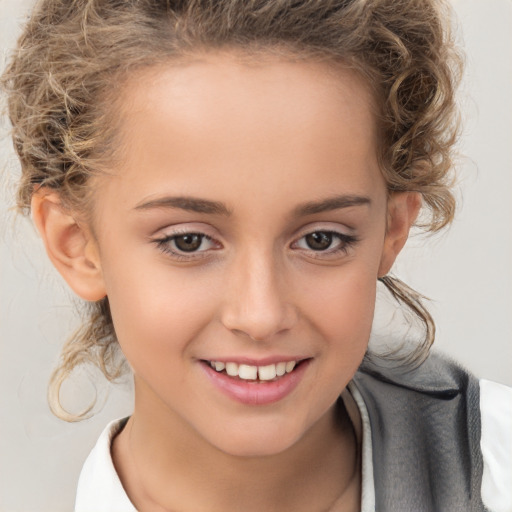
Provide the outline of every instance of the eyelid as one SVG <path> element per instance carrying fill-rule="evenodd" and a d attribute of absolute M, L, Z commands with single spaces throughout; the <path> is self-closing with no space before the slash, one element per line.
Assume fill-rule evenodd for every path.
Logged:
<path fill-rule="evenodd" d="M 209 234 L 210 229 L 205 229 L 205 224 L 199 224 L 195 223 L 185 224 L 182 223 L 174 226 L 168 226 L 157 231 L 155 235 L 150 237 L 150 241 L 155 244 L 162 253 L 178 261 L 196 261 L 209 256 L 212 250 L 217 250 L 222 247 L 222 243 L 218 240 L 218 236 Z M 177 237 L 193 234 L 199 235 L 213 244 L 221 247 L 198 251 L 182 251 L 177 248 L 172 248 L 170 244 Z"/>
<path fill-rule="evenodd" d="M 310 224 L 300 229 L 290 245 L 291 248 L 312 258 L 321 260 L 322 259 L 326 260 L 344 255 L 359 242 L 359 238 L 351 228 L 347 228 L 348 233 L 336 223 L 330 223 L 318 223 Z M 319 232 L 330 233 L 339 238 L 339 244 L 334 248 L 329 248 L 325 250 L 315 250 L 310 248 L 294 247 L 302 239 L 311 234 Z"/>
<path fill-rule="evenodd" d="M 149 236 L 150 239 L 167 237 L 165 236 L 181 235 L 189 233 L 194 233 L 203 234 L 211 237 L 212 238 L 218 238 L 218 231 L 211 225 L 205 222 L 179 222 L 174 224 L 166 224 L 151 232 Z"/>
<path fill-rule="evenodd" d="M 314 222 L 302 227 L 296 231 L 294 236 L 294 240 L 315 232 L 332 232 L 338 234 L 342 236 L 355 236 L 355 230 L 348 226 L 333 222 Z"/>

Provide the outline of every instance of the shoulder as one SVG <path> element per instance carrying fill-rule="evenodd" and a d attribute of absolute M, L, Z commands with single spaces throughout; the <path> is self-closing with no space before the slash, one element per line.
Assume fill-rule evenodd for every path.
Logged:
<path fill-rule="evenodd" d="M 364 361 L 356 375 L 363 375 L 371 377 L 375 380 L 408 390 L 429 395 L 442 397 L 455 396 L 471 384 L 476 382 L 475 377 L 460 364 L 446 356 L 437 352 L 432 352 L 425 361 L 415 367 L 403 365 L 398 362 L 375 358 Z"/>
<path fill-rule="evenodd" d="M 482 379 L 480 383 L 481 442 L 481 449 L 484 463 L 482 479 L 482 499 L 492 511 L 512 511 L 512 388 L 497 383 Z"/>
<path fill-rule="evenodd" d="M 103 431 L 94 447 L 85 462 L 79 478 L 75 503 L 75 512 L 137 512 L 127 496 L 115 469 L 111 455 L 111 446 L 113 438 L 122 430 L 128 418 L 111 421 Z"/>
<path fill-rule="evenodd" d="M 478 379 L 457 363 L 435 352 L 419 368 L 406 370 L 384 363 L 366 362 L 353 379 L 365 401 L 371 424 L 376 491 L 383 503 L 395 502 L 411 507 L 415 500 L 425 504 L 425 510 L 511 510 L 511 482 L 512 450 L 503 451 L 496 461 L 497 442 L 489 443 L 492 431 L 499 432 L 493 439 L 502 438 L 502 448 L 511 442 L 512 431 L 510 427 L 512 396 L 510 388 Z M 488 500 L 488 493 L 494 493 L 493 507 Z M 508 413 L 499 405 L 504 402 L 508 402 Z M 396 482 L 401 482 L 400 489 L 396 490 Z"/>

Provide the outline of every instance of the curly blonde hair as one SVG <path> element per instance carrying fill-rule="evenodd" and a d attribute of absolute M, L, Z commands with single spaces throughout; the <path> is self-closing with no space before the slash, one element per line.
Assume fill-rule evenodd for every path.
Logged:
<path fill-rule="evenodd" d="M 380 165 L 389 191 L 420 191 L 426 213 L 420 226 L 430 233 L 440 230 L 452 220 L 456 203 L 451 192 L 454 144 L 458 125 L 454 94 L 462 66 L 450 32 L 450 8 L 441 0 L 73 0 L 40 0 L 30 17 L 2 77 L 2 87 L 7 95 L 14 145 L 23 169 L 17 197 L 20 210 L 28 214 L 34 187 L 41 186 L 57 190 L 65 207 L 87 216 L 91 203 L 89 179 L 115 157 L 115 125 L 112 121 L 112 107 L 122 85 L 137 69 L 186 56 L 198 50 L 238 49 L 247 52 L 280 52 L 306 59 L 326 59 L 334 65 L 347 65 L 367 79 L 377 100 L 381 138 Z M 59 400 L 59 387 L 76 366 L 91 362 L 100 367 L 108 379 L 116 379 L 125 368 L 119 352 L 107 298 L 89 305 L 87 322 L 68 340 L 49 386 L 50 406 L 57 415 L 71 421 L 86 415 L 73 415 L 62 409 Z M 424 360 L 434 339 L 434 322 L 422 303 L 420 295 L 392 276 L 381 279 L 396 299 L 408 305 L 425 327 L 424 343 L 410 356 L 410 362 Z"/>

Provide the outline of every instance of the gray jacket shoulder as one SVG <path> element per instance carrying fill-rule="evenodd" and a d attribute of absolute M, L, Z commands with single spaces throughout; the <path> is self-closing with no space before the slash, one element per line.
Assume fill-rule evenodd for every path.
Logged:
<path fill-rule="evenodd" d="M 423 364 L 414 370 L 404 370 L 379 367 L 376 363 L 365 362 L 353 379 L 366 404 L 371 424 L 376 502 L 376 510 L 380 512 L 412 511 L 417 512 L 478 512 L 485 511 L 481 496 L 481 486 L 483 465 L 480 447 L 481 426 L 479 406 L 479 384 L 477 379 L 457 364 L 438 354 L 431 354 Z"/>

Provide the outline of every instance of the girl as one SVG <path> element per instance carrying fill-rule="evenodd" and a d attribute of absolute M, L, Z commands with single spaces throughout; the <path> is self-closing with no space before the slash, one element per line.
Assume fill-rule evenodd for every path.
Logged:
<path fill-rule="evenodd" d="M 67 345 L 50 386 L 57 413 L 60 384 L 78 364 L 93 361 L 112 379 L 121 373 L 120 349 L 134 375 L 135 404 L 132 416 L 109 424 L 82 469 L 76 500 L 76 511 L 357 510 L 508 510 L 510 463 L 500 464 L 493 441 L 505 435 L 507 419 L 492 406 L 498 395 L 507 408 L 510 392 L 478 381 L 455 364 L 428 353 L 435 332 L 432 320 L 416 293 L 388 273 L 415 223 L 435 233 L 452 220 L 451 153 L 457 126 L 454 105 L 457 60 L 443 16 L 444 6 L 437 1 L 178 1 L 46 0 L 39 3 L 19 42 L 18 52 L 4 75 L 14 142 L 24 170 L 17 197 L 21 208 L 31 212 L 51 260 L 73 290 L 91 305 L 90 321 Z M 424 341 L 394 362 L 367 351 L 378 280 L 424 324 Z"/>

